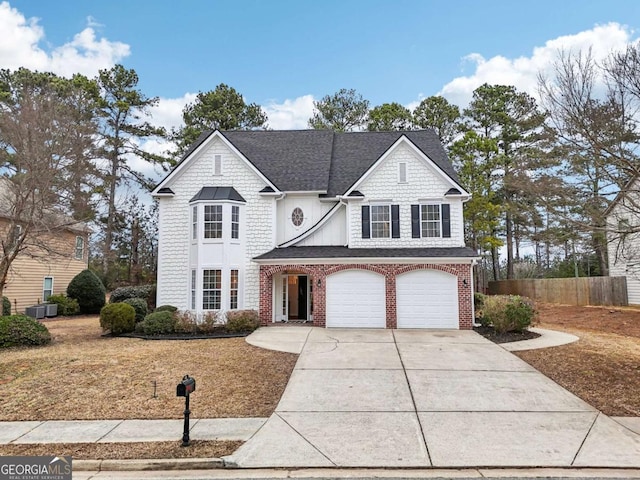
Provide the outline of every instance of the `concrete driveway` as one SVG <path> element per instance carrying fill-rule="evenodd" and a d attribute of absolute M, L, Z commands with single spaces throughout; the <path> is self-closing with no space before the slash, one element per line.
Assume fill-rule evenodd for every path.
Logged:
<path fill-rule="evenodd" d="M 576 466 L 640 467 L 640 436 L 599 412 L 499 346 L 470 331 L 362 330 L 303 327 L 273 327 L 260 330 L 247 339 L 250 343 L 293 351 L 302 350 L 288 385 L 275 412 L 258 432 L 233 455 L 226 460 L 241 467 L 379 467 Z"/>

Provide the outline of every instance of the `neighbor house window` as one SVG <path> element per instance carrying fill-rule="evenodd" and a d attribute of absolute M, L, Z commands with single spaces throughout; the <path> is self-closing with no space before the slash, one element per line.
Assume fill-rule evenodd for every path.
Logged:
<path fill-rule="evenodd" d="M 203 310 L 219 310 L 221 307 L 221 270 L 203 270 Z"/>
<path fill-rule="evenodd" d="M 371 238 L 390 238 L 391 224 L 390 205 L 371 205 Z"/>
<path fill-rule="evenodd" d="M 196 270 L 192 268 L 191 273 L 191 308 L 192 310 L 196 308 Z"/>
<path fill-rule="evenodd" d="M 198 222 L 198 210 L 197 206 L 193 206 L 192 209 L 192 240 L 197 240 Z"/>
<path fill-rule="evenodd" d="M 240 207 L 232 204 L 231 211 L 231 239 L 239 239 L 239 223 Z"/>
<path fill-rule="evenodd" d="M 421 205 L 421 237 L 441 237 L 441 222 L 440 205 L 436 204 L 430 204 L 426 205 Z"/>
<path fill-rule="evenodd" d="M 222 217 L 222 205 L 204 205 L 204 239 L 213 239 L 222 238 L 222 230 L 223 226 Z"/>
<path fill-rule="evenodd" d="M 44 278 L 43 287 L 43 301 L 47 301 L 49 297 L 53 294 L 53 277 L 46 277 Z"/>
<path fill-rule="evenodd" d="M 238 270 L 230 270 L 230 309 L 238 309 Z"/>
<path fill-rule="evenodd" d="M 75 259 L 80 260 L 84 259 L 84 238 L 81 236 L 76 236 L 75 249 Z"/>

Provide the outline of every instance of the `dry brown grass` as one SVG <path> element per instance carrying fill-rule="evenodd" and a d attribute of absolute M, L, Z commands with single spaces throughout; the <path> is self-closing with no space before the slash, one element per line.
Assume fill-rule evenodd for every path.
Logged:
<path fill-rule="evenodd" d="M 0 445 L 0 455 L 4 456 L 11 455 L 27 455 L 31 456 L 50 455 L 71 455 L 74 460 L 87 459 L 103 460 L 148 459 L 191 458 L 209 458 L 225 456 L 233 453 L 242 443 L 233 441 L 192 441 L 189 447 L 181 447 L 181 441 L 171 442 L 117 443 L 30 444 L 22 444 Z"/>
<path fill-rule="evenodd" d="M 0 354 L 0 397 L 2 401 L 0 420 L 143 419 L 162 419 L 181 418 L 183 411 L 183 399 L 176 397 L 175 387 L 185 373 L 197 379 L 197 390 L 191 398 L 192 418 L 270 416 L 283 392 L 296 360 L 297 355 L 266 350 L 248 345 L 243 338 L 169 341 L 147 341 L 139 339 L 102 337 L 97 316 L 56 320 L 45 322 L 55 341 L 46 347 L 3 350 Z M 153 397 L 153 381 L 157 381 L 157 398 Z"/>
<path fill-rule="evenodd" d="M 540 327 L 569 332 L 581 337 L 578 342 L 558 347 L 536 350 L 517 352 L 518 356 L 564 387 L 607 415 L 630 416 L 640 416 L 640 314 L 637 310 L 594 307 L 586 307 L 543 305 L 540 308 Z"/>

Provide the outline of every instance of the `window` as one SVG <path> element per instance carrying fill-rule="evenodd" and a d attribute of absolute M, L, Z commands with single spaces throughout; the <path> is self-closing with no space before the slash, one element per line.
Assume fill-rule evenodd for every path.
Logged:
<path fill-rule="evenodd" d="M 76 236 L 75 249 L 75 259 L 80 260 L 84 259 L 84 238 L 81 236 Z"/>
<path fill-rule="evenodd" d="M 222 205 L 204 205 L 204 239 L 213 239 L 222 238 L 222 228 L 223 224 L 222 219 Z"/>
<path fill-rule="evenodd" d="M 421 237 L 441 237 L 441 224 L 440 205 L 421 205 Z"/>
<path fill-rule="evenodd" d="M 239 221 L 240 207 L 232 204 L 231 227 L 231 239 L 239 239 Z"/>
<path fill-rule="evenodd" d="M 406 162 L 401 162 L 399 163 L 398 164 L 398 182 L 401 183 L 407 183 L 407 166 Z"/>
<path fill-rule="evenodd" d="M 301 226 L 304 220 L 304 214 L 301 208 L 297 207 L 293 209 L 291 216 L 291 220 L 294 226 L 299 227 Z"/>
<path fill-rule="evenodd" d="M 219 310 L 221 307 L 221 270 L 203 270 L 203 310 Z"/>
<path fill-rule="evenodd" d="M 238 309 L 238 270 L 231 270 L 230 275 L 230 309 Z"/>
<path fill-rule="evenodd" d="M 192 310 L 196 308 L 196 270 L 192 268 L 191 273 L 191 308 Z"/>
<path fill-rule="evenodd" d="M 193 206 L 192 209 L 192 240 L 197 240 L 198 223 L 198 211 L 197 206 Z"/>
<path fill-rule="evenodd" d="M 48 299 L 53 293 L 53 277 L 46 277 L 44 278 L 43 287 L 43 300 L 45 303 Z"/>
<path fill-rule="evenodd" d="M 390 206 L 388 205 L 373 205 L 371 208 L 371 238 L 389 238 L 391 229 Z"/>
<path fill-rule="evenodd" d="M 222 175 L 221 168 L 222 170 L 222 155 L 214 155 L 214 175 L 218 175 L 216 176 Z"/>

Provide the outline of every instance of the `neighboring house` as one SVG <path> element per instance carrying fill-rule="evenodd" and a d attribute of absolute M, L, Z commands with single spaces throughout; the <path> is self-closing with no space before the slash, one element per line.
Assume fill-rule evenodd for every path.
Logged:
<path fill-rule="evenodd" d="M 628 304 L 633 305 L 640 305 L 640 182 L 637 178 L 632 180 L 621 190 L 606 211 L 607 225 L 607 235 L 609 270 L 609 276 L 625 276 L 627 280 L 627 288 Z"/>
<path fill-rule="evenodd" d="M 13 261 L 3 295 L 10 299 L 12 306 L 12 311 L 23 313 L 26 307 L 43 302 L 52 294 L 66 293 L 66 288 L 73 277 L 88 267 L 88 230 L 84 224 L 77 227 L 69 227 L 64 232 L 52 235 L 50 240 L 52 249 L 57 254 L 48 254 L 44 251 L 36 255 L 32 248 L 30 253 L 21 254 Z M 0 231 L 4 231 L 8 227 L 9 221 L 0 216 Z"/>
<path fill-rule="evenodd" d="M 409 328 L 471 328 L 473 320 L 472 269 L 477 254 L 464 245 L 463 204 L 471 195 L 462 187 L 436 135 L 432 131 L 339 133 L 314 131 L 260 131 L 206 132 L 192 145 L 172 172 L 151 192 L 159 202 L 159 253 L 157 302 L 200 313 L 213 310 L 259 309 L 262 324 L 287 321 L 312 321 L 314 325 L 332 327 Z"/>

